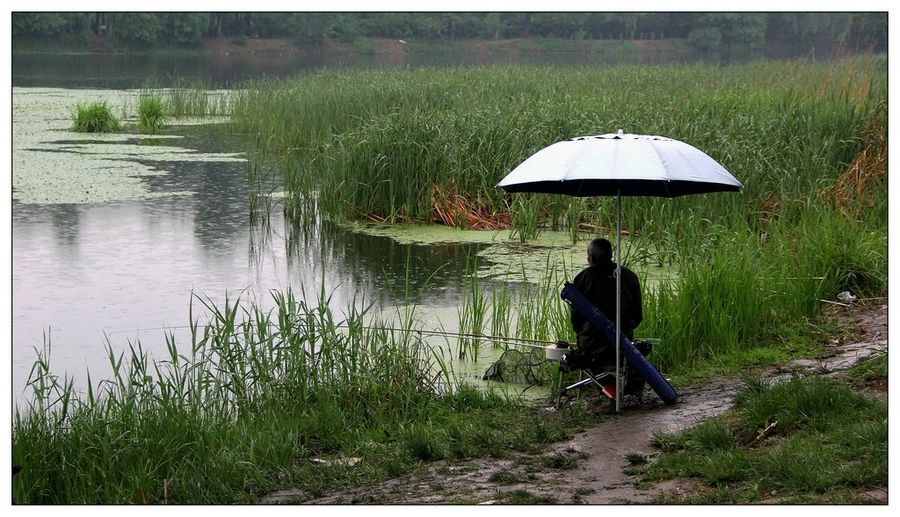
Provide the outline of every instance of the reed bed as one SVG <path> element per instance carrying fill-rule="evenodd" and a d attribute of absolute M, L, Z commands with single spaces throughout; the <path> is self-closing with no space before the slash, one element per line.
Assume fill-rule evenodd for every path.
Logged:
<path fill-rule="evenodd" d="M 720 161 L 746 184 L 743 194 L 713 194 L 672 199 L 626 198 L 623 223 L 630 234 L 646 236 L 655 261 L 678 268 L 680 277 L 644 294 L 650 316 L 638 333 L 665 339 L 658 358 L 664 368 L 684 368 L 723 354 L 743 352 L 790 336 L 788 329 L 818 315 L 819 298 L 831 298 L 841 290 L 880 296 L 886 284 L 887 169 L 886 164 L 886 60 L 876 55 L 831 62 L 761 62 L 725 67 L 703 65 L 621 66 L 607 68 L 516 66 L 320 72 L 289 80 L 257 80 L 234 92 L 228 105 L 234 128 L 247 133 L 272 165 L 251 165 L 249 171 L 276 169 L 284 182 L 284 211 L 297 227 L 316 211 L 335 219 L 430 222 L 466 226 L 511 224 L 513 236 L 526 243 L 544 229 L 569 229 L 574 243 L 584 228 L 596 234 L 614 226 L 613 199 L 571 199 L 560 196 L 506 195 L 494 186 L 510 169 L 538 149 L 563 138 L 618 130 L 665 135 L 688 141 Z M 516 332 L 523 336 L 565 335 L 558 303 L 551 306 L 534 296 L 518 306 Z M 480 334 L 488 314 L 503 312 L 483 300 L 485 290 L 475 282 L 460 311 L 460 326 Z M 252 213 L 268 217 L 273 205 L 251 192 Z M 541 295 L 552 298 L 560 282 Z M 554 332 L 534 328 L 550 323 Z M 206 111 L 199 99 L 192 110 Z M 460 349 L 471 352 L 477 341 Z"/>
<path fill-rule="evenodd" d="M 174 118 L 195 117 L 224 116 L 231 113 L 231 96 L 229 90 L 216 90 L 209 81 L 197 79 L 187 79 L 178 77 L 171 80 L 171 86 L 162 87 L 158 81 L 151 80 L 144 84 L 140 93 L 141 99 L 150 97 L 161 103 L 167 116 Z"/>
<path fill-rule="evenodd" d="M 178 117 L 196 116 L 200 117 L 209 116 L 221 116 L 228 115 L 231 111 L 229 94 L 225 91 L 213 89 L 209 84 L 202 81 L 189 81 L 178 79 L 171 88 L 159 90 L 163 96 L 171 116 Z"/>
<path fill-rule="evenodd" d="M 562 438 L 567 428 L 591 417 L 582 411 L 562 412 L 548 419 L 522 409 L 517 401 L 460 384 L 441 365 L 441 357 L 423 343 L 412 329 L 414 309 L 400 312 L 403 322 L 391 324 L 366 321 L 366 311 L 350 308 L 341 320 L 332 315 L 324 292 L 313 305 L 288 293 L 273 292 L 274 307 L 268 310 L 232 299 L 219 306 L 197 297 L 191 311 L 203 311 L 208 321 L 204 326 L 192 319 L 189 343 L 179 343 L 171 333 L 165 337 L 169 357 L 150 358 L 138 341 L 121 353 L 107 345 L 112 376 L 94 385 L 88 373 L 87 392 L 76 392 L 72 377 L 58 377 L 51 367 L 50 343 L 40 352 L 28 383 L 33 393 L 28 407 L 17 409 L 13 424 L 13 462 L 23 467 L 13 481 L 13 499 L 20 504 L 214 504 L 251 502 L 278 488 L 302 487 L 311 498 L 344 488 L 395 476 L 415 468 L 420 462 L 448 458 L 468 458 L 511 450 L 532 450 L 540 444 Z"/>
<path fill-rule="evenodd" d="M 802 221 L 773 221 L 762 236 L 747 229 L 737 230 L 699 220 L 665 255 L 675 259 L 659 258 L 655 249 L 627 249 L 625 263 L 639 273 L 643 265 L 673 260 L 679 265 L 678 276 L 652 283 L 643 278 L 644 321 L 636 330 L 636 337 L 660 340 L 649 358 L 662 372 L 691 375 L 710 365 L 748 366 L 811 349 L 823 299 L 832 300 L 838 292 L 848 290 L 862 297 L 883 295 L 887 288 L 887 234 L 882 230 L 860 230 L 858 223 L 825 206 L 810 209 Z M 560 270 L 551 265 L 548 258 L 546 273 L 536 282 L 530 282 L 523 270 L 522 283 L 513 293 L 505 286 L 483 287 L 473 280 L 460 311 L 460 325 L 489 316 L 490 322 L 481 324 L 495 335 L 513 335 L 524 339 L 576 341 L 569 319 L 570 309 L 559 297 L 563 282 L 570 280 L 581 265 L 567 265 Z M 542 382 L 553 382 L 553 371 L 540 376 Z M 472 326 L 470 333 L 480 333 Z"/>
<path fill-rule="evenodd" d="M 705 65 L 625 66 L 606 68 L 515 66 L 375 71 L 328 71 L 288 81 L 262 81 L 249 84 L 236 96 L 231 116 L 236 128 L 253 135 L 260 146 L 300 162 L 294 173 L 316 179 L 295 182 L 320 191 L 323 211 L 350 219 L 370 218 L 383 221 L 446 222 L 432 202 L 434 190 L 454 192 L 479 214 L 521 214 L 510 222 L 527 234 L 534 227 L 533 212 L 545 220 L 561 213 L 550 196 L 542 196 L 526 210 L 493 186 L 512 168 L 538 149 L 563 138 L 617 131 L 665 135 L 685 141 L 709 153 L 745 183 L 743 196 L 716 194 L 673 200 L 629 198 L 626 223 L 631 231 L 657 232 L 690 211 L 700 218 L 753 224 L 760 214 L 789 209 L 794 203 L 815 204 L 818 191 L 833 184 L 862 148 L 864 127 L 885 124 L 878 107 L 886 101 L 885 60 L 880 57 L 862 57 L 820 64 L 802 61 L 754 63 L 723 68 Z M 598 222 L 611 227 L 612 203 L 598 198 L 584 203 L 579 217 L 566 218 L 569 226 Z"/>

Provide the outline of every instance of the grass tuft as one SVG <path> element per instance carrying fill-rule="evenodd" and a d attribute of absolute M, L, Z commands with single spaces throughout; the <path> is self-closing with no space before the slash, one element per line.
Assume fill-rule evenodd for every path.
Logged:
<path fill-rule="evenodd" d="M 78 132 L 101 133 L 117 132 L 121 129 L 121 125 L 117 118 L 113 115 L 111 110 L 106 102 L 95 102 L 88 104 L 77 103 L 72 130 Z"/>
<path fill-rule="evenodd" d="M 887 380 L 888 376 L 888 362 L 887 351 L 879 352 L 868 358 L 858 362 L 849 370 L 850 378 L 857 383 L 862 383 L 879 380 Z"/>
<path fill-rule="evenodd" d="M 516 490 L 514 491 L 505 493 L 501 495 L 499 499 L 503 504 L 514 505 L 529 505 L 550 504 L 554 504 L 558 501 L 554 498 L 549 496 L 542 496 L 533 494 L 525 490 Z"/>
<path fill-rule="evenodd" d="M 142 132 L 150 134 L 157 134 L 162 127 L 167 117 L 167 110 L 164 102 L 162 98 L 156 95 L 148 94 L 142 94 L 139 99 L 138 110 L 139 125 Z"/>

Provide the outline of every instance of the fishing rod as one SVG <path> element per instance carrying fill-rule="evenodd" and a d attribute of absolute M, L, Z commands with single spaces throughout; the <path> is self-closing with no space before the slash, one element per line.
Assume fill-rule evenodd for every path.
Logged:
<path fill-rule="evenodd" d="M 551 341 L 514 337 L 496 336 L 480 334 L 432 330 L 412 329 L 407 329 L 388 327 L 358 326 L 360 328 L 367 330 L 384 330 L 441 336 L 476 339 L 491 341 L 518 346 L 543 349 L 547 345 L 555 345 L 558 341 Z M 349 328 L 350 324 L 338 324 L 334 327 Z"/>
<path fill-rule="evenodd" d="M 558 341 L 551 341 L 514 337 L 496 336 L 480 334 L 434 330 L 416 329 L 376 326 L 354 325 L 343 323 L 332 325 L 336 328 L 349 328 L 354 327 L 369 331 L 377 330 L 414 333 L 422 335 L 452 337 L 483 340 L 515 346 L 542 349 L 549 345 L 555 345 Z M 178 326 L 125 330 L 110 332 L 106 335 L 146 331 L 185 329 L 213 326 L 213 324 L 193 326 Z"/>

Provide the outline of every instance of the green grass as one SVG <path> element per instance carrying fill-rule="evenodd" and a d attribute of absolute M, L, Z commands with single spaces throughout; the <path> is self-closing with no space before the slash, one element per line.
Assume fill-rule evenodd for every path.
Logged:
<path fill-rule="evenodd" d="M 509 470 L 501 470 L 491 475 L 488 479 L 489 482 L 499 485 L 512 485 L 526 481 L 523 477 Z"/>
<path fill-rule="evenodd" d="M 869 358 L 860 361 L 850 368 L 849 373 L 850 379 L 857 383 L 862 383 L 879 380 L 887 380 L 888 376 L 888 357 L 886 352 L 878 352 Z"/>
<path fill-rule="evenodd" d="M 527 505 L 550 504 L 556 504 L 557 500 L 554 497 L 534 495 L 526 490 L 516 490 L 501 494 L 498 498 L 500 503 L 507 505 Z"/>
<path fill-rule="evenodd" d="M 151 359 L 137 342 L 127 352 L 108 351 L 113 376 L 95 384 L 88 375 L 88 392 L 76 393 L 72 377 L 57 377 L 50 366 L 50 347 L 42 351 L 30 378 L 31 404 L 16 411 L 13 427 L 13 462 L 24 467 L 13 481 L 13 496 L 19 504 L 209 504 L 248 503 L 271 491 L 299 486 L 316 496 L 406 473 L 427 461 L 504 455 L 511 451 L 532 451 L 541 444 L 566 437 L 568 430 L 590 421 L 591 415 L 574 410 L 542 415 L 516 401 L 459 384 L 446 385 L 434 369 L 432 353 L 412 333 L 362 328 L 364 313 L 350 309 L 345 320 L 335 320 L 324 296 L 311 305 L 288 294 L 274 293 L 275 308 L 267 312 L 254 305 L 231 300 L 218 307 L 202 300 L 198 308 L 207 314 L 208 325 L 194 323 L 190 343 L 176 343 L 174 336 L 167 336 L 168 357 Z M 348 466 L 347 458 L 359 458 L 359 464 Z"/>
<path fill-rule="evenodd" d="M 650 481 L 679 477 L 696 478 L 711 489 L 690 502 L 719 503 L 732 502 L 753 503 L 774 495 L 788 501 L 824 501 L 831 493 L 842 493 L 843 502 L 851 502 L 855 492 L 887 485 L 887 408 L 885 404 L 873 401 L 834 381 L 813 377 L 796 378 L 770 385 L 760 380 L 749 380 L 735 397 L 735 407 L 731 413 L 704 422 L 692 428 L 672 434 L 658 434 L 653 440 L 663 454 L 643 471 L 643 479 Z"/>
<path fill-rule="evenodd" d="M 93 102 L 89 104 L 77 103 L 72 130 L 76 132 L 103 133 L 117 132 L 121 129 L 121 125 L 117 118 L 113 115 L 111 110 L 106 102 Z"/>
<path fill-rule="evenodd" d="M 645 321 L 637 331 L 639 335 L 663 338 L 663 343 L 654 352 L 654 361 L 664 369 L 687 370 L 715 360 L 724 365 L 749 360 L 756 364 L 780 360 L 778 350 L 788 354 L 811 350 L 817 332 L 808 324 L 821 318 L 821 299 L 831 299 L 843 289 L 875 297 L 886 289 L 887 232 L 860 229 L 855 222 L 825 208 L 812 208 L 800 222 L 778 222 L 771 224 L 764 238 L 749 229 L 708 229 L 680 242 L 676 253 L 681 254 L 683 264 L 677 279 L 661 283 L 656 290 L 645 294 Z"/>
<path fill-rule="evenodd" d="M 159 80 L 148 80 L 143 86 L 141 93 L 141 99 L 148 97 L 161 104 L 166 116 L 174 118 L 220 116 L 230 113 L 229 100 L 229 92 L 225 90 L 217 90 L 210 81 L 201 79 L 189 79 L 182 77 L 172 78 L 170 87 L 163 87 Z"/>
<path fill-rule="evenodd" d="M 168 115 L 166 107 L 162 98 L 156 95 L 143 92 L 138 101 L 138 117 L 140 129 L 143 133 L 154 134 L 158 133 L 162 127 Z"/>

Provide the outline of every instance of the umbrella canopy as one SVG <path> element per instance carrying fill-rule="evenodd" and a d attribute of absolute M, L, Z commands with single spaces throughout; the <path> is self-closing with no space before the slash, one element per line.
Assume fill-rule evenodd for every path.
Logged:
<path fill-rule="evenodd" d="M 680 141 L 659 136 L 628 134 L 620 133 L 579 137 L 555 143 L 539 151 L 527 159 L 507 175 L 497 186 L 509 192 L 530 192 L 563 194 L 582 197 L 597 196 L 649 196 L 670 197 L 720 191 L 740 191 L 743 185 L 717 162 L 695 147 Z"/>
<path fill-rule="evenodd" d="M 661 136 L 626 134 L 620 129 L 618 133 L 578 137 L 555 143 L 537 152 L 511 171 L 497 186 L 509 192 L 551 193 L 582 197 L 597 196 L 616 196 L 617 231 L 616 262 L 617 306 L 615 318 L 616 336 L 616 411 L 620 410 L 621 398 L 620 353 L 618 344 L 621 326 L 621 278 L 619 271 L 621 260 L 621 196 L 641 196 L 676 197 L 684 195 L 723 191 L 740 191 L 743 185 L 717 162 L 701 151 L 686 143 Z"/>

